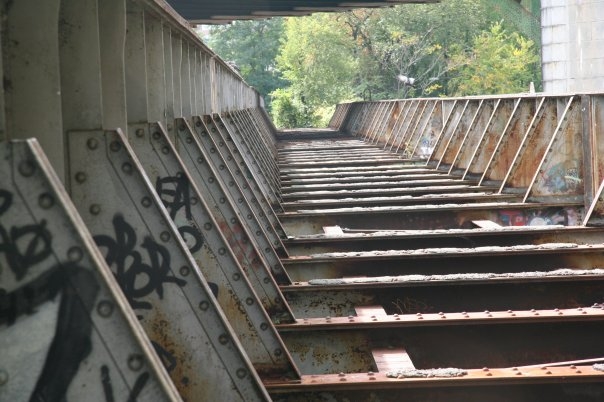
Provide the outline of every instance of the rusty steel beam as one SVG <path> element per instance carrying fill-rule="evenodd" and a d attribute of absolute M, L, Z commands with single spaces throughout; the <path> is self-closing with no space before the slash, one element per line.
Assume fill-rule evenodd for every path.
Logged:
<path fill-rule="evenodd" d="M 342 228 L 342 233 L 335 235 L 321 234 L 291 237 L 285 242 L 288 251 L 291 256 L 302 255 L 308 255 L 311 248 L 314 253 L 357 251 L 388 250 L 397 249 L 412 249 L 432 247 L 454 247 L 509 246 L 517 244 L 566 243 L 589 244 L 599 243 L 602 239 L 601 229 L 582 226 L 564 226 L 559 224 L 543 226 L 504 226 L 489 228 L 456 229 L 383 231 L 379 230 L 358 231 Z"/>
<path fill-rule="evenodd" d="M 564 396 L 575 397 L 582 401 L 597 401 L 604 389 L 601 383 L 603 373 L 589 365 L 571 365 L 566 367 L 508 368 L 491 368 L 469 369 L 460 377 L 446 378 L 439 378 L 435 376 L 414 378 L 397 378 L 386 373 L 371 371 L 356 373 L 313 375 L 303 376 L 301 384 L 265 384 L 274 401 L 286 401 L 299 402 L 311 400 L 323 402 L 330 401 L 369 400 L 377 398 L 381 401 L 392 402 L 403 400 L 414 401 L 428 400 L 437 402 L 459 400 L 474 402 L 490 401 L 497 402 L 514 400 L 523 402 L 564 400 Z"/>
<path fill-rule="evenodd" d="M 548 308 L 552 306 L 559 308 L 575 308 L 592 304 L 602 299 L 604 290 L 602 270 L 577 270 L 563 269 L 551 271 L 490 274 L 471 273 L 444 275 L 421 275 L 417 274 L 385 277 L 327 279 L 313 279 L 308 282 L 295 282 L 291 285 L 282 287 L 284 294 L 296 316 L 310 318 L 353 316 L 358 306 L 379 305 L 389 314 L 443 313 L 483 310 L 524 310 Z M 509 298 L 509 294 L 514 294 L 514 298 Z"/>
<path fill-rule="evenodd" d="M 280 213 L 279 217 L 287 233 L 291 236 L 305 235 L 320 233 L 323 226 L 339 226 L 358 230 L 380 228 L 384 230 L 437 229 L 457 229 L 473 227 L 472 220 L 490 220 L 503 226 L 535 224 L 540 225 L 553 223 L 575 225 L 581 222 L 581 218 L 584 214 L 583 206 L 575 203 L 566 204 L 501 202 L 489 202 L 491 203 L 424 205 L 342 208 L 307 210 L 298 210 L 294 212 Z"/>

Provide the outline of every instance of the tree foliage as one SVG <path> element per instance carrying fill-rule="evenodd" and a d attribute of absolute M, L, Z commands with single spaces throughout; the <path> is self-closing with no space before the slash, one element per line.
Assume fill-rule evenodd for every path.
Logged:
<path fill-rule="evenodd" d="M 219 55 L 238 64 L 245 79 L 272 100 L 271 112 L 277 125 L 285 127 L 320 125 L 327 121 L 335 104 L 345 101 L 496 93 L 526 91 L 530 82 L 540 83 L 540 68 L 536 46 L 516 32 L 515 25 L 502 21 L 506 2 L 514 2 L 513 9 L 523 7 L 512 0 L 502 0 L 499 7 L 493 7 L 493 0 L 448 0 L 433 4 L 409 4 L 379 9 L 359 9 L 342 13 L 326 14 L 261 21 L 235 22 L 232 26 L 215 28 L 212 32 L 211 44 Z"/>
<path fill-rule="evenodd" d="M 231 61 L 236 64 L 246 82 L 257 89 L 262 95 L 266 95 L 285 84 L 276 67 L 276 58 L 279 50 L 280 40 L 283 34 L 283 19 L 279 18 L 245 21 L 235 21 L 230 25 L 219 25 L 211 27 L 211 35 L 208 45 L 224 60 Z"/>
<path fill-rule="evenodd" d="M 309 124 L 317 122 L 319 116 L 314 115 L 313 111 L 322 107 L 331 106 L 345 99 L 351 99 L 353 95 L 352 83 L 355 73 L 356 62 L 353 56 L 353 47 L 341 23 L 335 14 L 317 14 L 304 18 L 290 18 L 286 20 L 284 34 L 277 61 L 277 67 L 289 84 L 287 91 L 272 92 L 273 100 L 279 100 L 279 105 L 283 104 L 280 99 L 287 95 L 293 97 L 287 105 L 296 109 L 295 115 L 299 117 L 306 115 L 302 120 Z M 279 121 L 286 121 L 279 118 L 277 113 L 273 112 L 274 117 Z"/>
<path fill-rule="evenodd" d="M 528 90 L 530 82 L 535 80 L 535 67 L 538 61 L 538 57 L 534 50 L 533 42 L 521 36 L 517 32 L 508 33 L 503 27 L 499 22 L 492 25 L 490 31 L 485 31 L 475 38 L 473 48 L 469 53 L 459 52 L 454 59 L 456 74 L 451 86 L 456 87 L 455 95 L 501 94 L 506 93 L 523 92 Z"/>

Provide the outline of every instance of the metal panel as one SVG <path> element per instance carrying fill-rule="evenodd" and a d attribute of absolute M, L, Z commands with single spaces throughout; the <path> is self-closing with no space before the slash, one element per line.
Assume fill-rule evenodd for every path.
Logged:
<path fill-rule="evenodd" d="M 188 399 L 205 394 L 211 399 L 224 397 L 224 389 L 230 389 L 232 398 L 239 400 L 265 400 L 265 392 L 250 362 L 265 362 L 262 357 L 273 351 L 260 350 L 258 338 L 242 338 L 240 343 L 216 301 L 232 300 L 222 282 L 212 283 L 206 282 L 160 199 L 124 137 L 119 131 L 90 131 L 69 133 L 70 161 L 73 199 L 129 302 L 161 357 L 181 395 Z M 239 300 L 227 313 L 238 312 L 243 300 Z M 243 351 L 241 343 L 249 346 L 253 340 L 255 349 Z M 247 328 L 234 327 L 243 336 L 251 331 Z M 212 229 L 211 223 L 209 229 L 204 228 L 203 235 L 207 238 Z M 264 316 L 256 320 L 257 326 L 267 320 Z M 259 365 L 256 369 L 268 369 L 271 364 Z M 246 292 L 238 289 L 241 295 L 245 298 Z M 275 357 L 276 363 L 283 358 Z M 243 283 L 246 278 L 237 278 Z"/>
<path fill-rule="evenodd" d="M 158 123 L 145 127 L 131 127 L 135 134 L 130 142 L 162 201 L 206 279 L 215 283 L 221 288 L 228 289 L 219 300 L 223 306 L 223 310 L 232 321 L 237 322 L 226 306 L 237 306 L 236 317 L 240 310 L 260 309 L 258 300 L 271 318 L 278 321 L 282 315 L 289 316 L 284 302 L 274 283 L 264 281 L 269 272 L 260 272 L 249 265 L 242 266 L 230 246 L 223 233 L 224 222 L 217 222 L 211 213 L 206 201 L 206 197 L 202 194 L 169 141 L 162 127 Z M 250 282 L 242 281 L 243 285 L 237 286 L 239 281 L 232 282 L 229 278 L 246 276 Z M 241 305 L 239 299 L 246 299 L 248 308 Z M 255 266 L 263 271 L 263 266 Z M 258 316 L 257 312 L 249 314 Z M 265 319 L 260 314 L 259 319 Z M 213 228 L 208 230 L 206 226 Z"/>
<path fill-rule="evenodd" d="M 260 204 L 259 206 L 252 202 L 252 207 L 262 209 L 256 213 L 259 218 L 263 218 L 264 214 L 269 221 L 270 225 L 280 238 L 285 238 L 285 233 L 282 229 L 281 225 L 275 214 L 274 206 L 278 211 L 280 208 L 279 201 L 275 201 L 271 195 L 270 190 L 262 191 L 268 187 L 267 182 L 263 177 L 262 172 L 257 166 L 250 162 L 251 152 L 247 144 L 243 139 L 242 131 L 232 127 L 235 122 L 231 120 L 230 115 L 224 120 L 218 116 L 220 130 L 217 132 L 229 146 L 225 151 L 229 151 L 233 159 L 231 160 L 227 157 L 227 162 L 235 164 L 231 167 L 237 178 L 241 180 L 240 187 L 243 189 L 246 180 L 249 189 Z M 240 176 L 236 173 L 238 170 L 242 172 Z M 276 245 L 275 238 L 272 243 Z"/>
<path fill-rule="evenodd" d="M 223 232 L 228 239 L 228 232 L 238 244 L 249 267 L 255 270 L 269 270 L 261 281 L 268 286 L 275 280 L 279 283 L 290 283 L 279 258 L 256 215 L 250 206 L 240 186 L 236 181 L 231 169 L 217 150 L 217 146 L 210 136 L 194 135 L 189 125 L 182 119 L 177 122 L 179 139 L 184 143 L 190 144 L 181 153 L 184 163 L 191 173 L 192 177 L 204 194 L 208 194 L 214 202 L 209 202 L 222 218 L 222 220 L 217 219 Z M 281 300 L 282 296 L 277 293 L 270 300 Z M 202 121 L 197 119 L 196 124 Z M 280 242 L 275 246 L 281 246 Z"/>
<path fill-rule="evenodd" d="M 145 334 L 62 186 L 35 139 L 0 144 L 0 200 L 0 355 L 0 399 L 4 401 L 43 400 L 124 400 L 176 401 L 180 398 Z"/>

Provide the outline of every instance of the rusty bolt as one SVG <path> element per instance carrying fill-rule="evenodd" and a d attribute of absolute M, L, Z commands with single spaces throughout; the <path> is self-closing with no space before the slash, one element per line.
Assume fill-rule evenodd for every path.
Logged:
<path fill-rule="evenodd" d="M 126 174 L 132 174 L 133 168 L 132 164 L 128 162 L 124 162 L 121 167 L 123 172 Z"/>
<path fill-rule="evenodd" d="M 492 373 L 489 372 L 489 373 L 484 374 L 487 376 L 492 376 Z"/>
<path fill-rule="evenodd" d="M 552 374 L 552 372 L 548 370 L 548 371 L 545 372 L 545 374 L 549 374 L 547 375 Z"/>
<path fill-rule="evenodd" d="M 98 148 L 98 142 L 95 138 L 91 138 L 87 140 L 87 145 L 89 149 L 93 150 L 97 148 Z"/>
<path fill-rule="evenodd" d="M 83 183 L 86 179 L 86 174 L 83 172 L 77 172 L 75 175 L 75 179 L 77 183 Z"/>
<path fill-rule="evenodd" d="M 33 175 L 36 169 L 35 164 L 31 161 L 27 160 L 20 163 L 18 169 L 20 174 L 25 177 L 29 177 Z"/>
<path fill-rule="evenodd" d="M 44 209 L 48 209 L 52 207 L 54 204 L 54 198 L 52 195 L 47 193 L 44 193 L 39 196 L 38 201 L 39 206 Z"/>
<path fill-rule="evenodd" d="M 69 249 L 67 253 L 67 258 L 72 262 L 80 262 L 83 257 L 83 252 L 81 248 L 76 246 L 74 246 Z"/>
<path fill-rule="evenodd" d="M 244 368 L 240 368 L 236 370 L 236 374 L 238 378 L 242 379 L 246 377 L 247 375 L 247 370 L 244 369 Z"/>
<path fill-rule="evenodd" d="M 513 367 L 512 370 L 514 371 L 518 371 L 518 368 L 517 367 Z"/>
<path fill-rule="evenodd" d="M 143 357 L 139 354 L 131 354 L 128 358 L 128 366 L 131 370 L 136 371 L 140 370 L 143 366 Z"/>
<path fill-rule="evenodd" d="M 101 212 L 101 208 L 99 204 L 92 204 L 89 208 L 89 212 L 93 215 L 97 215 Z"/>
<path fill-rule="evenodd" d="M 121 144 L 117 141 L 112 141 L 110 144 L 110 150 L 114 152 L 116 152 L 120 151 L 121 147 Z"/>
<path fill-rule="evenodd" d="M 109 317 L 112 313 L 114 308 L 112 302 L 107 300 L 102 300 L 98 303 L 97 308 L 97 312 L 100 316 L 105 318 Z"/>
<path fill-rule="evenodd" d="M 518 371 L 515 375 L 516 375 L 519 376 L 517 375 L 522 375 L 522 373 Z"/>

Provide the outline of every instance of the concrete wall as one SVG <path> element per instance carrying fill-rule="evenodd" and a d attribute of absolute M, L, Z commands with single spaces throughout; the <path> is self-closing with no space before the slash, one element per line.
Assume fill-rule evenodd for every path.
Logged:
<path fill-rule="evenodd" d="M 597 92 L 604 91 L 604 0 L 541 0 L 543 82 L 544 91 L 550 93 L 575 92 Z"/>

